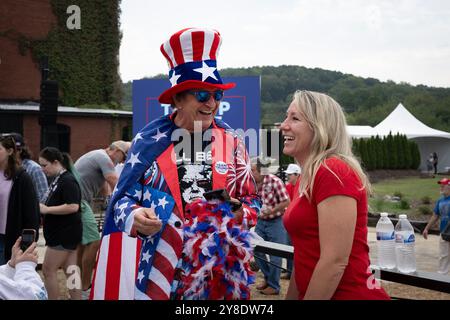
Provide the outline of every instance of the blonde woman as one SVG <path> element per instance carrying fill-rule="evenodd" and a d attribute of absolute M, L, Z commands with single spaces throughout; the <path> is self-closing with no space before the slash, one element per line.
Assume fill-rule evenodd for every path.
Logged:
<path fill-rule="evenodd" d="M 352 153 L 350 139 L 346 131 L 346 121 L 342 110 L 338 103 L 325 94 L 305 91 L 297 91 L 288 109 L 286 118 L 280 127 L 284 136 L 284 153 L 295 158 L 302 168 L 302 177 L 295 197 L 286 211 L 283 221 L 294 245 L 294 268 L 286 298 L 295 299 L 390 299 L 384 290 L 374 283 L 369 270 L 369 249 L 367 243 L 367 214 L 368 210 L 367 195 L 370 191 L 369 181 Z"/>

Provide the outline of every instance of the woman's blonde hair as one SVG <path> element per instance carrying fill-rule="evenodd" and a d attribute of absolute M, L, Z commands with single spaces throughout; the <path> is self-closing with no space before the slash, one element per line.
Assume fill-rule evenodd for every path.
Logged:
<path fill-rule="evenodd" d="M 302 167 L 302 175 L 299 189 L 299 193 L 305 195 L 310 201 L 314 185 L 314 180 L 317 172 L 321 165 L 323 165 L 340 180 L 334 172 L 326 166 L 325 160 L 331 157 L 335 157 L 339 158 L 345 162 L 356 172 L 360 179 L 363 187 L 369 195 L 371 191 L 370 182 L 352 152 L 351 145 L 351 139 L 347 132 L 345 116 L 340 105 L 332 98 L 322 93 L 300 90 L 295 92 L 293 99 L 299 111 L 309 125 L 313 132 L 313 137 L 310 147 L 310 153 Z"/>

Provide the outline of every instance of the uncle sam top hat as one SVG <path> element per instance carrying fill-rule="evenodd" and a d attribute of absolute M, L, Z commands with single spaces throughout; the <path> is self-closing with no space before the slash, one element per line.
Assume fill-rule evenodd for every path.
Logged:
<path fill-rule="evenodd" d="M 161 45 L 160 49 L 162 53 L 167 60 L 170 68 L 169 77 L 172 87 L 161 94 L 158 99 L 160 103 L 173 104 L 172 96 L 178 93 L 190 89 L 227 90 L 234 87 L 236 83 L 230 83 L 224 84 L 217 70 L 217 58 L 222 40 L 219 32 L 215 30 L 199 28 L 186 28 L 175 33 L 165 42 Z"/>

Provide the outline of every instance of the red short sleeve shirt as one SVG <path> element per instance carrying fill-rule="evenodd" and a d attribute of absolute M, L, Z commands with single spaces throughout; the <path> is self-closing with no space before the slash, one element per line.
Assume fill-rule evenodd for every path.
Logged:
<path fill-rule="evenodd" d="M 367 242 L 367 212 L 368 212 L 366 191 L 362 187 L 360 179 L 350 166 L 338 158 L 329 158 L 319 169 L 315 178 L 311 202 L 304 196 L 295 197 L 286 211 L 283 219 L 285 227 L 289 234 L 294 248 L 295 281 L 299 292 L 299 299 L 303 299 L 312 275 L 320 256 L 320 249 L 317 205 L 326 198 L 337 195 L 349 196 L 357 200 L 357 218 L 353 243 L 348 265 L 334 294 L 332 299 L 390 299 L 383 289 L 377 289 L 371 281 L 371 274 L 368 268 L 370 264 L 369 255 L 369 248 Z"/>

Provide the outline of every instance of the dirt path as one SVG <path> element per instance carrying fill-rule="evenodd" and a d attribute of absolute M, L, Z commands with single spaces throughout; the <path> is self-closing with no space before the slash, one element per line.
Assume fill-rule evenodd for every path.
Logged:
<path fill-rule="evenodd" d="M 391 297 L 396 298 L 408 299 L 427 300 L 450 300 L 450 294 L 409 286 L 399 284 L 391 282 L 382 281 L 382 286 Z M 417 269 L 423 271 L 436 272 L 438 257 L 438 248 L 439 236 L 434 235 L 430 235 L 427 241 L 420 235 L 416 234 L 416 248 Z M 251 286 L 251 293 L 252 300 L 273 300 L 284 299 L 287 290 L 289 280 L 280 280 L 281 292 L 279 296 L 266 296 L 259 293 L 255 288 L 259 281 L 263 281 L 263 274 L 258 271 L 256 284 Z M 370 249 L 371 264 L 377 264 L 377 253 L 375 228 L 369 228 L 368 241 Z"/>
<path fill-rule="evenodd" d="M 430 235 L 428 240 L 422 239 L 424 238 L 416 233 L 416 250 L 417 266 L 418 270 L 432 272 L 436 272 L 437 264 L 439 236 L 434 235 Z M 407 299 L 417 299 L 421 300 L 425 299 L 434 300 L 450 300 L 450 294 L 443 293 L 399 284 L 390 282 L 382 281 L 382 286 L 391 297 Z M 252 300 L 273 300 L 284 299 L 288 285 L 288 280 L 281 280 L 281 293 L 277 296 L 265 296 L 259 293 L 255 288 L 257 283 L 263 279 L 262 273 L 258 271 L 256 284 L 251 286 L 251 294 Z M 377 260 L 376 237 L 374 228 L 369 228 L 368 241 L 370 249 L 371 264 L 377 264 Z M 61 299 L 67 299 L 67 291 L 65 288 L 65 276 L 61 270 L 58 274 L 60 282 Z M 45 251 L 43 236 L 40 236 L 40 240 L 38 244 L 39 256 L 39 261 L 42 262 L 44 257 Z"/>

